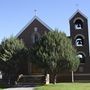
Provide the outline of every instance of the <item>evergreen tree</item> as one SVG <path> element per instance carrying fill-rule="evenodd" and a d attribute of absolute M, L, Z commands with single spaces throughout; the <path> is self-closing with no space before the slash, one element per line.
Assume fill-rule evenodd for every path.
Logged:
<path fill-rule="evenodd" d="M 8 83 L 9 80 L 11 84 L 14 83 L 20 73 L 23 73 L 23 71 L 26 66 L 25 64 L 27 63 L 28 51 L 25 46 L 22 40 L 20 40 L 14 37 L 9 37 L 11 38 L 7 38 L 3 40 L 2 41 L 0 47 L 0 70 L 5 74 L 4 77 L 5 78 L 6 78 Z M 6 77 L 7 75 L 7 78 Z"/>
<path fill-rule="evenodd" d="M 66 34 L 61 32 L 55 31 L 51 31 L 42 36 L 40 40 L 35 43 L 31 49 L 30 54 L 32 59 L 32 63 L 34 63 L 41 67 L 48 73 L 54 76 L 53 81 L 53 83 L 56 83 L 56 78 L 57 74 L 58 74 L 62 71 L 76 71 L 79 65 L 79 60 L 76 55 L 76 51 L 73 46 L 72 47 L 71 40 L 65 35 Z"/>

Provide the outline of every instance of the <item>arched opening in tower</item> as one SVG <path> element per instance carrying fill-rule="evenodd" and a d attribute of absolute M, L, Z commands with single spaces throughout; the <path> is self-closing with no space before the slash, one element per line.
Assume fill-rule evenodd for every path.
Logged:
<path fill-rule="evenodd" d="M 75 21 L 75 28 L 76 30 L 81 29 L 83 29 L 83 22 L 79 19 Z"/>

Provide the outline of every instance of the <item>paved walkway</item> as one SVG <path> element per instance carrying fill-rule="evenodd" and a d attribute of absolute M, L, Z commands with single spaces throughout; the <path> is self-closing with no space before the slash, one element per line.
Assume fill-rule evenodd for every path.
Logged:
<path fill-rule="evenodd" d="M 26 88 L 22 87 L 20 88 L 13 88 L 3 89 L 6 90 L 34 90 L 34 88 L 32 87 L 24 87 Z"/>

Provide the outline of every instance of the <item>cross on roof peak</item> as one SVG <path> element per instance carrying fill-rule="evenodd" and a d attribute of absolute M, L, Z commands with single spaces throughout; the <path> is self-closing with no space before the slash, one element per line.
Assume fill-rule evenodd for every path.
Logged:
<path fill-rule="evenodd" d="M 35 11 L 35 16 L 37 16 L 37 10 L 35 8 L 34 13 Z"/>

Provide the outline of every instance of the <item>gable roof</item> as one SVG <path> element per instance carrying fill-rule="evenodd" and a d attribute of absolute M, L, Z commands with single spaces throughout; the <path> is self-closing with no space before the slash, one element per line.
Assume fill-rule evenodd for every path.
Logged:
<path fill-rule="evenodd" d="M 39 18 L 36 16 L 35 16 L 31 19 L 32 20 L 28 22 L 20 31 L 16 36 L 17 38 L 29 25 L 36 19 L 37 20 L 48 29 L 51 30 L 53 29 L 51 28 Z"/>
<path fill-rule="evenodd" d="M 69 21 L 78 13 L 79 13 L 87 19 L 88 17 L 85 15 L 78 9 L 69 19 Z"/>

